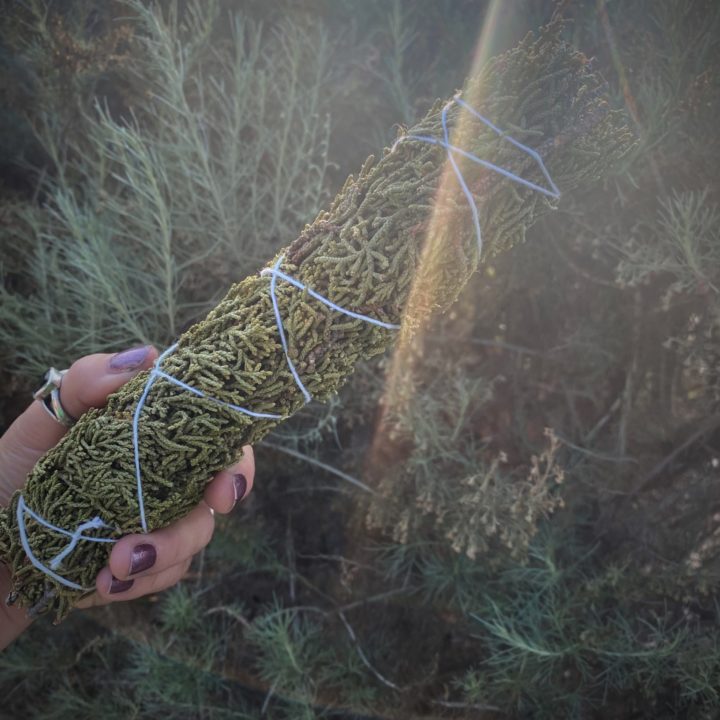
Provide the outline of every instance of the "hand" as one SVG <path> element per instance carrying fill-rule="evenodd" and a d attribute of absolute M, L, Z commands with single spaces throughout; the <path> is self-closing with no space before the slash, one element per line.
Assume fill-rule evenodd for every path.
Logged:
<path fill-rule="evenodd" d="M 77 604 L 82 608 L 114 601 L 132 599 L 163 590 L 177 583 L 186 573 L 194 555 L 209 543 L 214 529 L 214 512 L 227 513 L 251 491 L 254 475 L 253 450 L 247 445 L 242 459 L 236 464 L 218 473 L 206 487 L 203 500 L 185 517 L 165 528 L 146 534 L 134 534 L 123 537 L 113 545 L 108 565 L 96 577 L 96 592 Z M 60 394 L 62 406 L 72 416 L 78 419 L 88 408 L 104 406 L 108 397 L 139 372 L 151 368 L 158 355 L 156 348 L 146 346 L 115 354 L 97 354 L 84 357 L 74 363 L 62 380 Z M 39 401 L 34 401 L 0 439 L 0 506 L 6 506 L 15 490 L 23 486 L 27 475 L 41 456 L 56 444 L 68 430 L 50 416 Z M 0 563 L 0 649 L 6 645 L 29 625 L 25 610 L 5 606 L 5 600 L 10 590 L 9 570 Z"/>

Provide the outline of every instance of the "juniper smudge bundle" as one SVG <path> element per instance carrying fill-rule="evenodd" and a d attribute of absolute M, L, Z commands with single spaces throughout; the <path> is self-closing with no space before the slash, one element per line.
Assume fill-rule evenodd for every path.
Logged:
<path fill-rule="evenodd" d="M 337 312 L 286 280 L 263 275 L 249 277 L 233 287 L 217 307 L 180 337 L 176 349 L 161 362 L 164 373 L 211 397 L 201 397 L 162 376 L 156 376 L 139 415 L 137 442 L 143 489 L 138 493 L 132 423 L 149 376 L 140 374 L 111 397 L 105 409 L 88 411 L 53 450 L 40 460 L 0 521 L 0 556 L 13 570 L 13 600 L 37 610 L 52 610 L 60 620 L 105 566 L 111 545 L 87 538 L 114 538 L 144 529 L 158 529 L 185 515 L 199 500 L 210 475 L 235 461 L 245 444 L 257 442 L 277 423 L 300 408 L 307 399 L 290 371 L 289 356 L 311 397 L 326 399 L 348 378 L 357 360 L 383 352 L 395 338 L 395 331 Z M 327 212 L 322 212 L 281 255 L 280 270 L 344 308 L 411 331 L 431 309 L 448 307 L 480 262 L 478 240 L 467 201 L 454 177 L 442 182 L 449 151 L 441 145 L 407 137 L 376 163 L 370 157 L 357 176 L 349 178 Z M 591 70 L 587 59 L 562 40 L 558 23 L 488 63 L 466 86 L 463 96 L 496 125 L 540 153 L 557 185 L 565 191 L 601 175 L 632 143 L 622 114 L 610 110 L 602 96 L 604 84 Z M 483 234 L 483 255 L 495 253 L 523 239 L 526 228 L 551 204 L 545 197 L 457 154 L 456 161 L 479 213 Z M 447 113 L 452 145 L 538 184 L 545 182 L 537 162 L 454 103 Z M 68 546 L 69 535 L 96 515 L 105 526 L 87 529 L 56 571 L 79 590 L 57 581 L 31 563 L 21 540 L 20 517 L 33 558 L 46 565 Z M 438 101 L 409 135 L 443 139 L 441 112 L 446 103 Z M 67 533 L 58 533 L 22 511 L 24 506 Z M 238 412 L 210 398 L 248 408 L 264 418 Z M 286 357 L 275 313 L 280 315 L 288 345 Z M 411 294 L 412 287 L 430 287 L 431 291 Z M 273 283 L 277 308 L 269 289 Z"/>

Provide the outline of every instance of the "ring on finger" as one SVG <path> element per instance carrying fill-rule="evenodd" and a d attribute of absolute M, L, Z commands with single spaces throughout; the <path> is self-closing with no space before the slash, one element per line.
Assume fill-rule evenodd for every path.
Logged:
<path fill-rule="evenodd" d="M 60 370 L 52 367 L 45 373 L 43 385 L 38 390 L 33 393 L 33 398 L 40 401 L 47 413 L 56 421 L 66 427 L 70 427 L 77 421 L 64 408 L 60 399 L 60 389 L 63 377 L 69 371 L 65 370 Z"/>

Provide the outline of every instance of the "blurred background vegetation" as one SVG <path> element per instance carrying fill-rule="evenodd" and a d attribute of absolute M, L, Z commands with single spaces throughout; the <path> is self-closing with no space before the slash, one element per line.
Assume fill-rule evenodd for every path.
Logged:
<path fill-rule="evenodd" d="M 40 372 L 90 352 L 118 350 L 141 341 L 164 347 L 212 306 L 232 282 L 249 274 L 298 233 L 359 164 L 464 81 L 484 26 L 483 54 L 499 53 L 558 13 L 570 20 L 566 34 L 608 79 L 612 104 L 629 112 L 639 142 L 607 181 L 581 193 L 566 187 L 558 210 L 533 228 L 526 244 L 487 264 L 450 314 L 433 322 L 406 377 L 404 402 L 387 408 L 383 394 L 392 356 L 362 365 L 344 391 L 327 406 L 311 405 L 257 448 L 257 487 L 243 507 L 219 523 L 215 538 L 184 583 L 156 598 L 75 614 L 57 629 L 40 622 L 0 658 L 2 718 L 715 718 L 720 716 L 720 560 L 720 198 L 716 179 L 720 156 L 720 6 L 711 0 L 512 0 L 286 0 L 121 2 L 90 0 L 4 0 L 0 17 L 0 420 L 6 426 L 23 406 Z"/>

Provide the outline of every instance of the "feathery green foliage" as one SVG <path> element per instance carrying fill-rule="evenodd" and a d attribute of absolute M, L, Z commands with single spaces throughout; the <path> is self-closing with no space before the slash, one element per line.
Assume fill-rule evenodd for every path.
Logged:
<path fill-rule="evenodd" d="M 321 92 L 329 71 L 329 42 L 325 33 L 285 23 L 270 31 L 236 13 L 230 16 L 230 33 L 220 44 L 210 44 L 222 14 L 217 3 L 193 4 L 183 16 L 174 4 L 163 15 L 136 2 L 125 10 L 136 15 L 122 71 L 141 90 L 130 111 L 119 114 L 103 99 L 75 108 L 77 128 L 70 132 L 59 117 L 43 112 L 34 119 L 34 133 L 51 164 L 41 186 L 43 203 L 17 203 L 8 209 L 5 242 L 14 246 L 19 270 L 5 269 L 14 282 L 1 285 L 0 341 L 14 346 L 12 366 L 38 374 L 52 362 L 64 362 L 102 347 L 120 347 L 136 342 L 168 344 L 190 320 L 203 315 L 219 298 L 217 289 L 258 268 L 268 254 L 291 239 L 297 228 L 319 209 L 324 193 L 329 126 Z M 57 92 L 54 74 L 38 80 L 46 93 Z"/>

